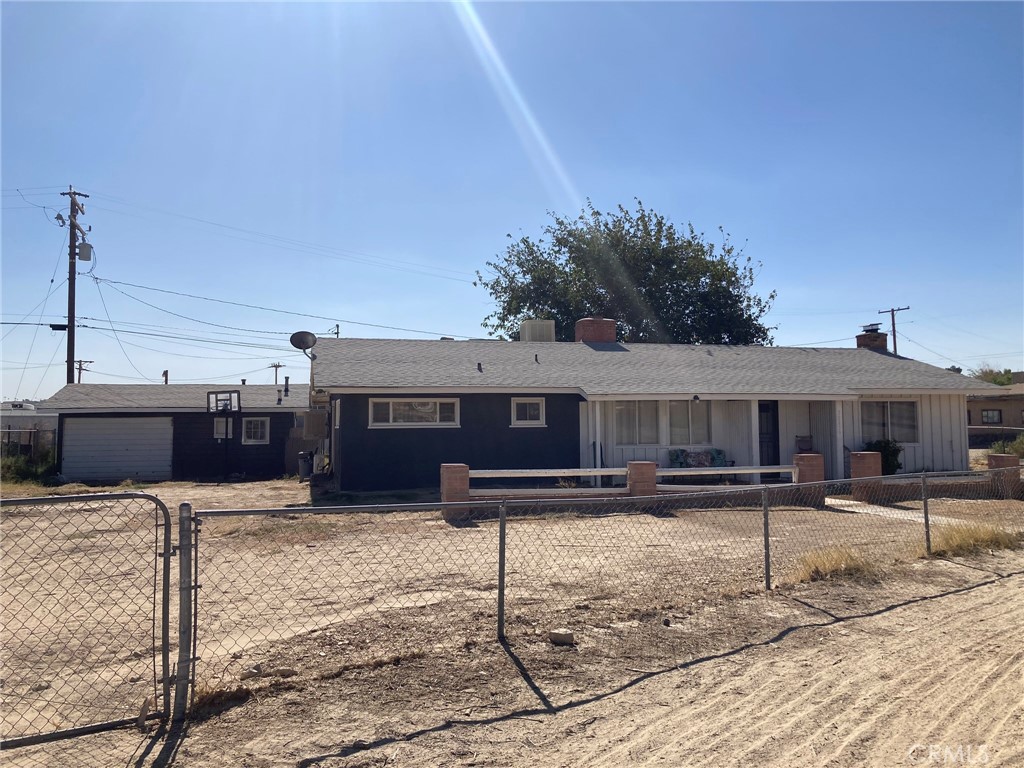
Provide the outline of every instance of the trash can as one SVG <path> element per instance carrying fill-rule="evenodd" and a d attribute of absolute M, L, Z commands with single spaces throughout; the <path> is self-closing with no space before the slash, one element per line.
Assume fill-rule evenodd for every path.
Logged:
<path fill-rule="evenodd" d="M 299 481 L 309 480 L 312 474 L 313 466 L 313 456 L 312 452 L 306 451 L 300 451 L 298 455 L 299 475 Z"/>

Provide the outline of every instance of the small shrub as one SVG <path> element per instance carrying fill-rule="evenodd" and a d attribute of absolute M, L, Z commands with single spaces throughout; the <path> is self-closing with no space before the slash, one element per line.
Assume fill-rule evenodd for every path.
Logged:
<path fill-rule="evenodd" d="M 881 454 L 882 475 L 895 475 L 903 466 L 899 459 L 900 455 L 903 450 L 902 444 L 897 441 L 888 439 L 882 439 L 869 442 L 864 445 L 863 451 L 877 452 Z"/>
<path fill-rule="evenodd" d="M 1024 434 L 1020 434 L 1014 441 L 1002 440 L 994 442 L 990 447 L 990 453 L 1001 454 L 1010 454 L 1015 455 L 1019 458 L 1024 458 Z"/>
<path fill-rule="evenodd" d="M 805 554 L 799 559 L 794 576 L 797 582 L 809 582 L 840 579 L 877 581 L 882 573 L 878 565 L 850 547 L 832 547 L 826 549 L 818 550 Z"/>
<path fill-rule="evenodd" d="M 44 482 L 55 474 L 52 456 L 49 452 L 46 452 L 34 461 L 31 457 L 22 455 L 6 456 L 0 459 L 0 480 L 13 483 L 24 482 Z"/>
<path fill-rule="evenodd" d="M 932 538 L 932 554 L 936 556 L 954 557 L 1001 549 L 1015 549 L 1021 546 L 1022 541 L 1019 535 L 991 525 L 979 523 L 966 523 L 961 525 L 941 527 Z"/>

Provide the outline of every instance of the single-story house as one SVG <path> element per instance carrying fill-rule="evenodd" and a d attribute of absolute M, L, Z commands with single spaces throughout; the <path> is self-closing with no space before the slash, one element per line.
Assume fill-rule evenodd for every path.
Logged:
<path fill-rule="evenodd" d="M 1024 434 L 1024 381 L 1016 381 L 983 395 L 973 395 L 968 397 L 968 430 L 972 447 L 986 447 L 996 440 L 1013 440 L 1019 435 Z M 1023 374 L 1015 373 L 1014 378 L 1024 378 Z"/>
<path fill-rule="evenodd" d="M 42 404 L 58 415 L 57 469 L 68 481 L 99 482 L 220 479 L 225 477 L 270 478 L 298 472 L 298 452 L 314 449 L 316 443 L 303 440 L 302 420 L 308 409 L 308 386 L 193 384 L 68 384 Z"/>
<path fill-rule="evenodd" d="M 472 340 L 319 339 L 313 364 L 314 402 L 330 407 L 330 436 L 322 448 L 330 454 L 334 488 L 341 490 L 374 490 L 438 486 L 441 463 L 462 463 L 473 469 L 539 469 L 625 467 L 629 460 L 648 460 L 670 467 L 670 451 L 719 449 L 737 466 L 776 466 L 790 463 L 796 451 L 823 454 L 826 479 L 849 477 L 848 454 L 872 440 L 889 437 L 903 444 L 903 471 L 968 469 L 966 397 L 992 390 L 992 385 L 888 352 L 885 334 L 873 329 L 858 335 L 856 349 L 617 343 L 615 320 L 587 317 L 576 324 L 576 342 Z M 547 332 L 533 325 L 523 338 L 554 338 L 553 324 Z"/>

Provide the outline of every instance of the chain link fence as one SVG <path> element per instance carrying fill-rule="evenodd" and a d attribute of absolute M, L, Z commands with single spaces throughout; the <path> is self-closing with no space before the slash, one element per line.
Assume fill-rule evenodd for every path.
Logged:
<path fill-rule="evenodd" d="M 565 659 L 551 664 L 551 652 L 576 653 L 610 683 L 626 679 L 640 668 L 662 667 L 757 640 L 783 618 L 769 601 L 745 599 L 780 585 L 844 575 L 869 575 L 932 552 L 955 554 L 987 546 L 988 535 L 1019 537 L 1024 531 L 1024 505 L 993 471 L 892 477 L 798 485 L 746 486 L 644 498 L 477 501 L 458 504 L 197 512 L 199 594 L 196 691 L 200 698 L 253 687 L 288 688 L 355 670 L 446 656 L 499 637 L 542 689 L 558 690 L 565 678 Z"/>
<path fill-rule="evenodd" d="M 0 720 L 4 749 L 164 717 L 169 711 L 169 652 L 171 527 L 166 507 L 157 498 L 136 492 L 101 495 L 2 500 L 0 566 L 0 647 L 2 651 L 2 683 L 0 687 Z"/>
<path fill-rule="evenodd" d="M 447 712 L 523 705 L 522 680 L 546 706 L 623 686 L 643 675 L 766 641 L 792 625 L 785 601 L 769 599 L 777 587 L 841 575 L 875 574 L 895 564 L 912 562 L 927 553 L 953 555 L 1019 542 L 1024 533 L 1019 469 L 874 478 L 798 485 L 732 486 L 645 498 L 509 499 L 446 504 L 234 510 L 178 510 L 178 584 L 171 580 L 167 510 L 141 494 L 3 502 L 3 722 L 5 739 L 137 716 L 142 701 L 152 696 L 154 714 L 170 712 L 169 652 L 175 647 L 168 616 L 178 623 L 174 713 L 202 718 L 253 697 L 338 696 L 341 683 L 347 704 L 373 709 L 429 700 Z M 523 680 L 508 678 L 506 692 L 466 680 L 510 677 L 509 658 Z"/>

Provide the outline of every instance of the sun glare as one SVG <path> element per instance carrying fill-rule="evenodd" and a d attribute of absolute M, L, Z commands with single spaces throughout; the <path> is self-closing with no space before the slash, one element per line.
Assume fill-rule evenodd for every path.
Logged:
<path fill-rule="evenodd" d="M 570 210 L 580 209 L 583 201 L 512 76 L 472 4 L 469 0 L 453 0 L 452 4 L 457 16 L 510 120 L 516 129 L 524 148 L 550 191 L 565 199 L 558 201 L 568 206 Z"/>

